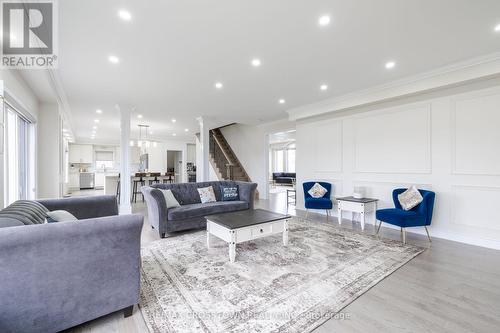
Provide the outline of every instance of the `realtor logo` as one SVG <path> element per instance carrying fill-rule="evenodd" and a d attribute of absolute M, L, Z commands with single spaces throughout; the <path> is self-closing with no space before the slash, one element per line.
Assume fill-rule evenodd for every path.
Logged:
<path fill-rule="evenodd" d="M 2 53 L 1 66 L 5 68 L 13 68 L 24 69 L 41 68 L 43 69 L 56 67 L 57 57 L 56 52 L 57 48 L 56 37 L 56 3 L 50 0 L 35 2 L 28 2 L 12 0 L 3 0 L 1 8 L 2 28 Z"/>

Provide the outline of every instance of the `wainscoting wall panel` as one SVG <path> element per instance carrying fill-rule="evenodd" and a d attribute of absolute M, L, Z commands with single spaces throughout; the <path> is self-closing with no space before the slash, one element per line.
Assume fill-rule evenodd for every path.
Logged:
<path fill-rule="evenodd" d="M 338 115 L 333 114 L 320 120 L 303 120 L 297 124 L 297 184 L 312 180 L 325 180 L 334 183 L 334 196 L 352 195 L 354 187 L 362 187 L 366 196 L 380 198 L 379 207 L 393 207 L 391 193 L 394 188 L 414 185 L 420 188 L 435 190 L 436 197 L 431 234 L 438 237 L 500 249 L 500 216 L 496 208 L 500 202 L 500 86 L 477 90 L 464 88 L 460 94 L 432 93 L 427 99 L 422 96 L 417 102 L 403 99 L 397 102 L 383 104 Z M 297 194 L 297 209 L 303 209 L 303 193 L 299 190 Z M 414 228 L 411 232 L 424 233 L 423 228 Z"/>
<path fill-rule="evenodd" d="M 353 186 L 361 189 L 366 197 L 371 197 L 379 199 L 378 208 L 391 208 L 394 206 L 392 196 L 392 190 L 396 188 L 406 188 L 410 186 L 415 186 L 422 189 L 432 190 L 432 184 L 415 183 L 409 182 L 401 183 L 388 181 L 366 180 L 353 180 Z"/>
<path fill-rule="evenodd" d="M 451 117 L 452 127 L 452 173 L 459 174 L 500 175 L 500 148 L 498 144 L 500 141 L 500 93 L 492 94 L 479 94 L 476 96 L 454 99 L 453 106 Z"/>
<path fill-rule="evenodd" d="M 354 123 L 354 144 L 355 172 L 382 173 L 431 173 L 430 163 L 431 159 L 430 143 L 431 125 L 431 109 L 430 104 L 417 107 L 413 106 L 396 108 L 374 115 L 369 115 L 353 119 Z"/>
<path fill-rule="evenodd" d="M 453 185 L 452 190 L 453 200 L 452 198 L 451 222 L 460 225 L 483 229 L 489 229 L 493 231 L 500 231 L 500 224 L 498 218 L 492 220 L 492 213 L 499 204 L 500 202 L 500 187 L 473 186 Z M 496 220 L 497 223 L 491 223 Z"/>
<path fill-rule="evenodd" d="M 316 143 L 315 141 L 316 152 L 315 156 L 316 158 L 315 171 L 323 173 L 334 172 L 342 172 L 342 121 L 328 121 L 317 125 L 317 128 L 315 133 Z M 322 148 L 326 142 L 329 146 L 327 151 L 322 152 L 317 150 Z"/>

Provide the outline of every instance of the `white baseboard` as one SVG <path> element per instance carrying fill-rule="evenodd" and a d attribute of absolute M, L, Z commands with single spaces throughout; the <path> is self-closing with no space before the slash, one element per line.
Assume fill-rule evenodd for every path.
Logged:
<path fill-rule="evenodd" d="M 446 232 L 441 231 L 443 230 L 435 230 L 429 229 L 432 238 L 439 238 L 457 242 L 466 244 L 488 248 L 498 250 L 500 250 L 500 240 L 487 239 L 467 236 L 454 233 Z M 409 233 L 413 233 L 421 235 L 426 236 L 425 229 L 416 227 L 414 228 L 408 228 L 407 231 Z M 309 212 L 324 215 L 326 216 L 326 212 L 323 210 L 309 210 Z M 399 230 L 401 228 L 385 223 L 384 222 L 383 227 Z M 369 224 L 373 225 L 371 219 L 367 218 L 364 224 Z M 336 209 L 332 209 L 332 216 L 337 217 L 336 213 Z M 300 209 L 296 208 L 296 211 L 300 211 L 305 213 L 305 209 Z M 356 218 L 354 222 L 359 222 Z"/>

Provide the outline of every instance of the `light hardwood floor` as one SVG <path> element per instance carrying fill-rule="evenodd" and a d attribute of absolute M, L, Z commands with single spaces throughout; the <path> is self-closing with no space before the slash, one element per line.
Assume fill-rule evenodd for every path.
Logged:
<path fill-rule="evenodd" d="M 407 233 L 407 242 L 427 247 L 426 251 L 389 276 L 342 310 L 345 319 L 331 319 L 316 329 L 314 333 L 342 332 L 500 332 L 500 251 L 487 249 L 434 238 L 431 246 L 426 238 L 417 234 Z M 66 332 L 84 332 L 103 333 L 118 332 L 132 333 L 148 331 L 139 309 L 134 306 L 134 315 L 128 318 L 123 318 L 123 313 L 119 312 L 89 322 L 69 330 Z M 280 212 L 286 212 L 286 193 L 271 194 L 270 200 L 260 200 L 256 206 Z M 145 244 L 159 239 L 156 234 L 145 221 L 141 240 Z M 381 237 L 399 239 L 400 234 L 397 230 L 381 227 Z M 360 224 L 343 221 L 342 228 L 352 228 L 360 230 Z M 144 213 L 145 209 L 143 203 L 136 203 L 133 208 L 134 212 Z M 309 213 L 309 218 L 326 221 L 326 216 Z M 373 226 L 367 225 L 365 233 L 374 233 Z M 338 227 L 337 220 L 331 217 L 329 222 Z M 295 211 L 292 206 L 288 213 L 295 215 Z"/>

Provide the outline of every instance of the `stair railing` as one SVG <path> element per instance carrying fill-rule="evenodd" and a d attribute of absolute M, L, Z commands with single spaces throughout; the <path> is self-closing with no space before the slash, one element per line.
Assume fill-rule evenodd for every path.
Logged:
<path fill-rule="evenodd" d="M 233 171 L 234 165 L 231 160 L 229 156 L 222 147 L 222 145 L 212 131 L 210 131 L 209 141 L 209 145 L 210 153 L 215 162 L 216 166 L 220 169 L 221 173 L 225 171 L 225 175 L 222 175 L 224 179 L 229 180 L 233 180 L 234 175 Z"/>

